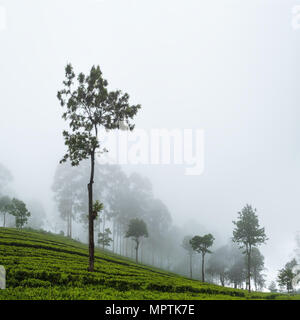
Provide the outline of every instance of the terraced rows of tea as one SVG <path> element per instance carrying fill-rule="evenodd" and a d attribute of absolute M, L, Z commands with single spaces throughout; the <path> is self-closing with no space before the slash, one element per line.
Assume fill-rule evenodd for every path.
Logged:
<path fill-rule="evenodd" d="M 14 229 L 0 228 L 0 264 L 6 268 L 7 274 L 7 289 L 0 291 L 0 299 L 99 299 L 103 300 L 110 299 L 221 299 L 267 299 L 286 298 L 290 297 L 264 293 L 248 293 L 244 291 L 203 283 L 143 265 L 139 265 L 127 259 L 96 249 L 95 264 L 95 273 L 87 272 L 88 254 L 87 246 L 79 242 L 61 236 L 34 231 L 21 231 Z"/>

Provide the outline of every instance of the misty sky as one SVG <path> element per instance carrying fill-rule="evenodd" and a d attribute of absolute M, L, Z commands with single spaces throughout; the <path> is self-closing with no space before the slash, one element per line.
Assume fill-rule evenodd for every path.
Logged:
<path fill-rule="evenodd" d="M 232 220 L 236 219 L 238 211 L 248 202 L 257 208 L 261 224 L 265 226 L 269 241 L 262 249 L 271 278 L 293 255 L 295 234 L 300 228 L 300 203 L 299 199 L 300 163 L 299 140 L 300 136 L 299 85 L 300 30 L 294 30 L 291 25 L 293 7 L 300 4 L 298 0 L 230 0 L 151 0 L 34 0 L 0 0 L 0 6 L 6 13 L 6 28 L 0 29 L 0 85 L 1 89 L 0 112 L 0 162 L 10 169 L 15 178 L 14 187 L 18 195 L 23 199 L 41 198 L 49 216 L 53 214 L 52 195 L 50 188 L 56 166 L 65 150 L 61 133 L 64 126 L 61 116 L 61 109 L 55 93 L 61 88 L 66 63 L 71 61 L 76 71 L 87 72 L 93 64 L 99 64 L 112 89 L 120 88 L 130 94 L 132 103 L 142 103 L 142 109 L 136 119 L 136 127 L 144 129 L 159 128 L 199 128 L 205 130 L 205 170 L 201 176 L 185 176 L 184 166 L 168 165 L 128 166 L 126 170 L 139 172 L 151 178 L 156 195 L 168 205 L 176 224 L 182 225 L 188 220 L 194 220 L 216 234 L 220 242 L 226 242 L 232 235 Z"/>

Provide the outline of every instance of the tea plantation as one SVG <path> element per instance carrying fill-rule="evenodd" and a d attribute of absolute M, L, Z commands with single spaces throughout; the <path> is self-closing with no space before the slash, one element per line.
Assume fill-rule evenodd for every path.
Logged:
<path fill-rule="evenodd" d="M 139 265 L 127 259 L 96 249 L 95 272 L 90 274 L 87 270 L 88 256 L 87 246 L 79 242 L 60 236 L 48 233 L 27 230 L 21 231 L 14 229 L 0 228 L 0 264 L 6 268 L 7 274 L 7 289 L 0 291 L 0 299 L 27 299 L 45 299 L 49 300 L 56 299 L 62 300 L 97 299 L 103 300 L 114 299 L 120 300 L 147 299 L 252 299 L 300 299 L 300 296 L 291 296 L 267 293 L 249 293 L 245 291 L 203 283 L 143 265 Z"/>

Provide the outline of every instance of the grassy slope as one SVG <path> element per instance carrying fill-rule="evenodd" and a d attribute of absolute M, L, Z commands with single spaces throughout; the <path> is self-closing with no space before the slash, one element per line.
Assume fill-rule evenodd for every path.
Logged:
<path fill-rule="evenodd" d="M 32 231 L 19 231 L 15 229 L 8 229 L 0 228 L 0 265 L 4 265 L 7 271 L 7 290 L 0 290 L 0 299 L 115 299 L 182 299 L 290 299 L 294 297 L 263 293 L 255 293 L 249 294 L 245 291 L 221 287 L 192 280 L 157 269 L 142 265 L 138 265 L 127 259 L 96 249 L 95 273 L 87 272 L 88 253 L 86 245 L 57 235 Z"/>

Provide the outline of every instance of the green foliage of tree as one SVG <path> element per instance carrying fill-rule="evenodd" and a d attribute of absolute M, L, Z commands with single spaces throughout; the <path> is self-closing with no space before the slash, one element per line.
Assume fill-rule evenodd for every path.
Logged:
<path fill-rule="evenodd" d="M 235 261 L 229 269 L 227 273 L 227 276 L 228 278 L 234 286 L 234 288 L 241 287 L 243 283 L 247 276 L 246 266 L 244 262 L 244 259 L 240 259 L 240 260 Z"/>
<path fill-rule="evenodd" d="M 280 287 L 285 288 L 287 291 L 289 293 L 293 291 L 293 280 L 294 278 L 297 274 L 293 272 L 293 268 L 297 265 L 297 263 L 296 259 L 292 259 L 290 262 L 286 263 L 285 267 L 280 270 L 279 271 L 277 280 Z"/>
<path fill-rule="evenodd" d="M 247 277 L 247 272 L 246 268 L 245 257 L 241 248 L 238 247 L 235 243 L 231 243 L 229 250 L 228 248 L 228 253 L 229 267 L 226 274 L 227 279 L 232 285 L 233 283 L 234 288 L 241 288 L 243 287 L 243 283 Z"/>
<path fill-rule="evenodd" d="M 142 237 L 149 237 L 146 223 L 141 219 L 136 218 L 131 220 L 130 220 L 126 234 L 125 238 L 131 238 L 135 241 L 136 245 L 136 262 L 138 262 L 138 251 L 141 239 Z"/>
<path fill-rule="evenodd" d="M 129 130 L 134 130 L 134 125 L 130 122 L 137 113 L 141 105 L 129 105 L 129 96 L 127 93 L 123 94 L 120 90 L 112 91 L 108 91 L 108 82 L 102 77 L 102 73 L 99 66 L 93 66 L 87 76 L 81 73 L 76 77 L 71 64 L 68 64 L 65 69 L 65 79 L 63 82 L 64 87 L 57 95 L 61 105 L 64 108 L 63 119 L 68 122 L 70 130 L 62 132 L 68 149 L 61 162 L 69 160 L 73 166 L 78 166 L 81 161 L 89 158 L 91 163 L 90 172 L 90 179 L 88 185 L 89 219 L 89 271 L 94 271 L 94 232 L 93 197 L 93 191 L 95 163 L 95 158 L 97 150 L 104 152 L 107 150 L 100 149 L 99 134 L 99 130 L 102 128 L 109 130 L 118 129 L 125 123 Z"/>
<path fill-rule="evenodd" d="M 15 217 L 16 228 L 20 228 L 20 229 L 27 223 L 28 219 L 30 216 L 31 215 L 29 211 L 27 210 L 26 205 L 24 202 L 15 198 L 13 198 L 11 202 L 10 209 L 9 213 Z"/>
<path fill-rule="evenodd" d="M 98 235 L 98 244 L 104 249 L 106 248 L 104 247 L 109 247 L 113 239 L 110 237 L 112 233 L 110 229 L 108 228 L 107 228 L 103 231 L 105 232 L 99 232 Z"/>
<path fill-rule="evenodd" d="M 213 244 L 214 240 L 215 240 L 212 234 L 207 234 L 203 236 L 194 236 L 190 241 L 192 247 L 194 251 L 201 254 L 202 260 L 202 280 L 204 283 L 205 279 L 205 255 L 208 253 L 213 253 L 207 248 L 210 248 Z"/>
<path fill-rule="evenodd" d="M 248 282 L 248 287 L 249 293 L 251 290 L 251 258 L 252 248 L 260 245 L 266 242 L 267 239 L 264 228 L 260 228 L 258 218 L 256 214 L 256 209 L 253 209 L 252 206 L 247 204 L 242 210 L 242 211 L 238 213 L 238 217 L 237 221 L 233 221 L 235 228 L 233 231 L 233 242 L 238 243 L 240 247 L 245 249 L 244 253 L 246 254 L 247 258 Z"/>
<path fill-rule="evenodd" d="M 269 286 L 268 289 L 270 292 L 275 293 L 278 291 L 276 284 L 276 282 L 274 281 L 272 281 Z"/>
<path fill-rule="evenodd" d="M 99 214 L 104 208 L 103 202 L 102 204 L 99 200 L 96 200 L 93 205 L 93 219 L 96 219 Z"/>
<path fill-rule="evenodd" d="M 207 273 L 208 273 L 213 277 L 217 275 L 222 286 L 225 286 L 225 282 L 227 277 L 227 273 L 229 268 L 229 264 L 230 254 L 228 246 L 227 247 L 226 245 L 221 247 L 214 251 L 210 257 L 208 262 Z"/>
<path fill-rule="evenodd" d="M 10 213 L 11 209 L 12 202 L 10 198 L 6 196 L 4 196 L 0 198 L 0 213 L 4 214 L 3 215 L 3 227 L 7 226 L 6 225 L 6 214 L 9 213 Z"/>

